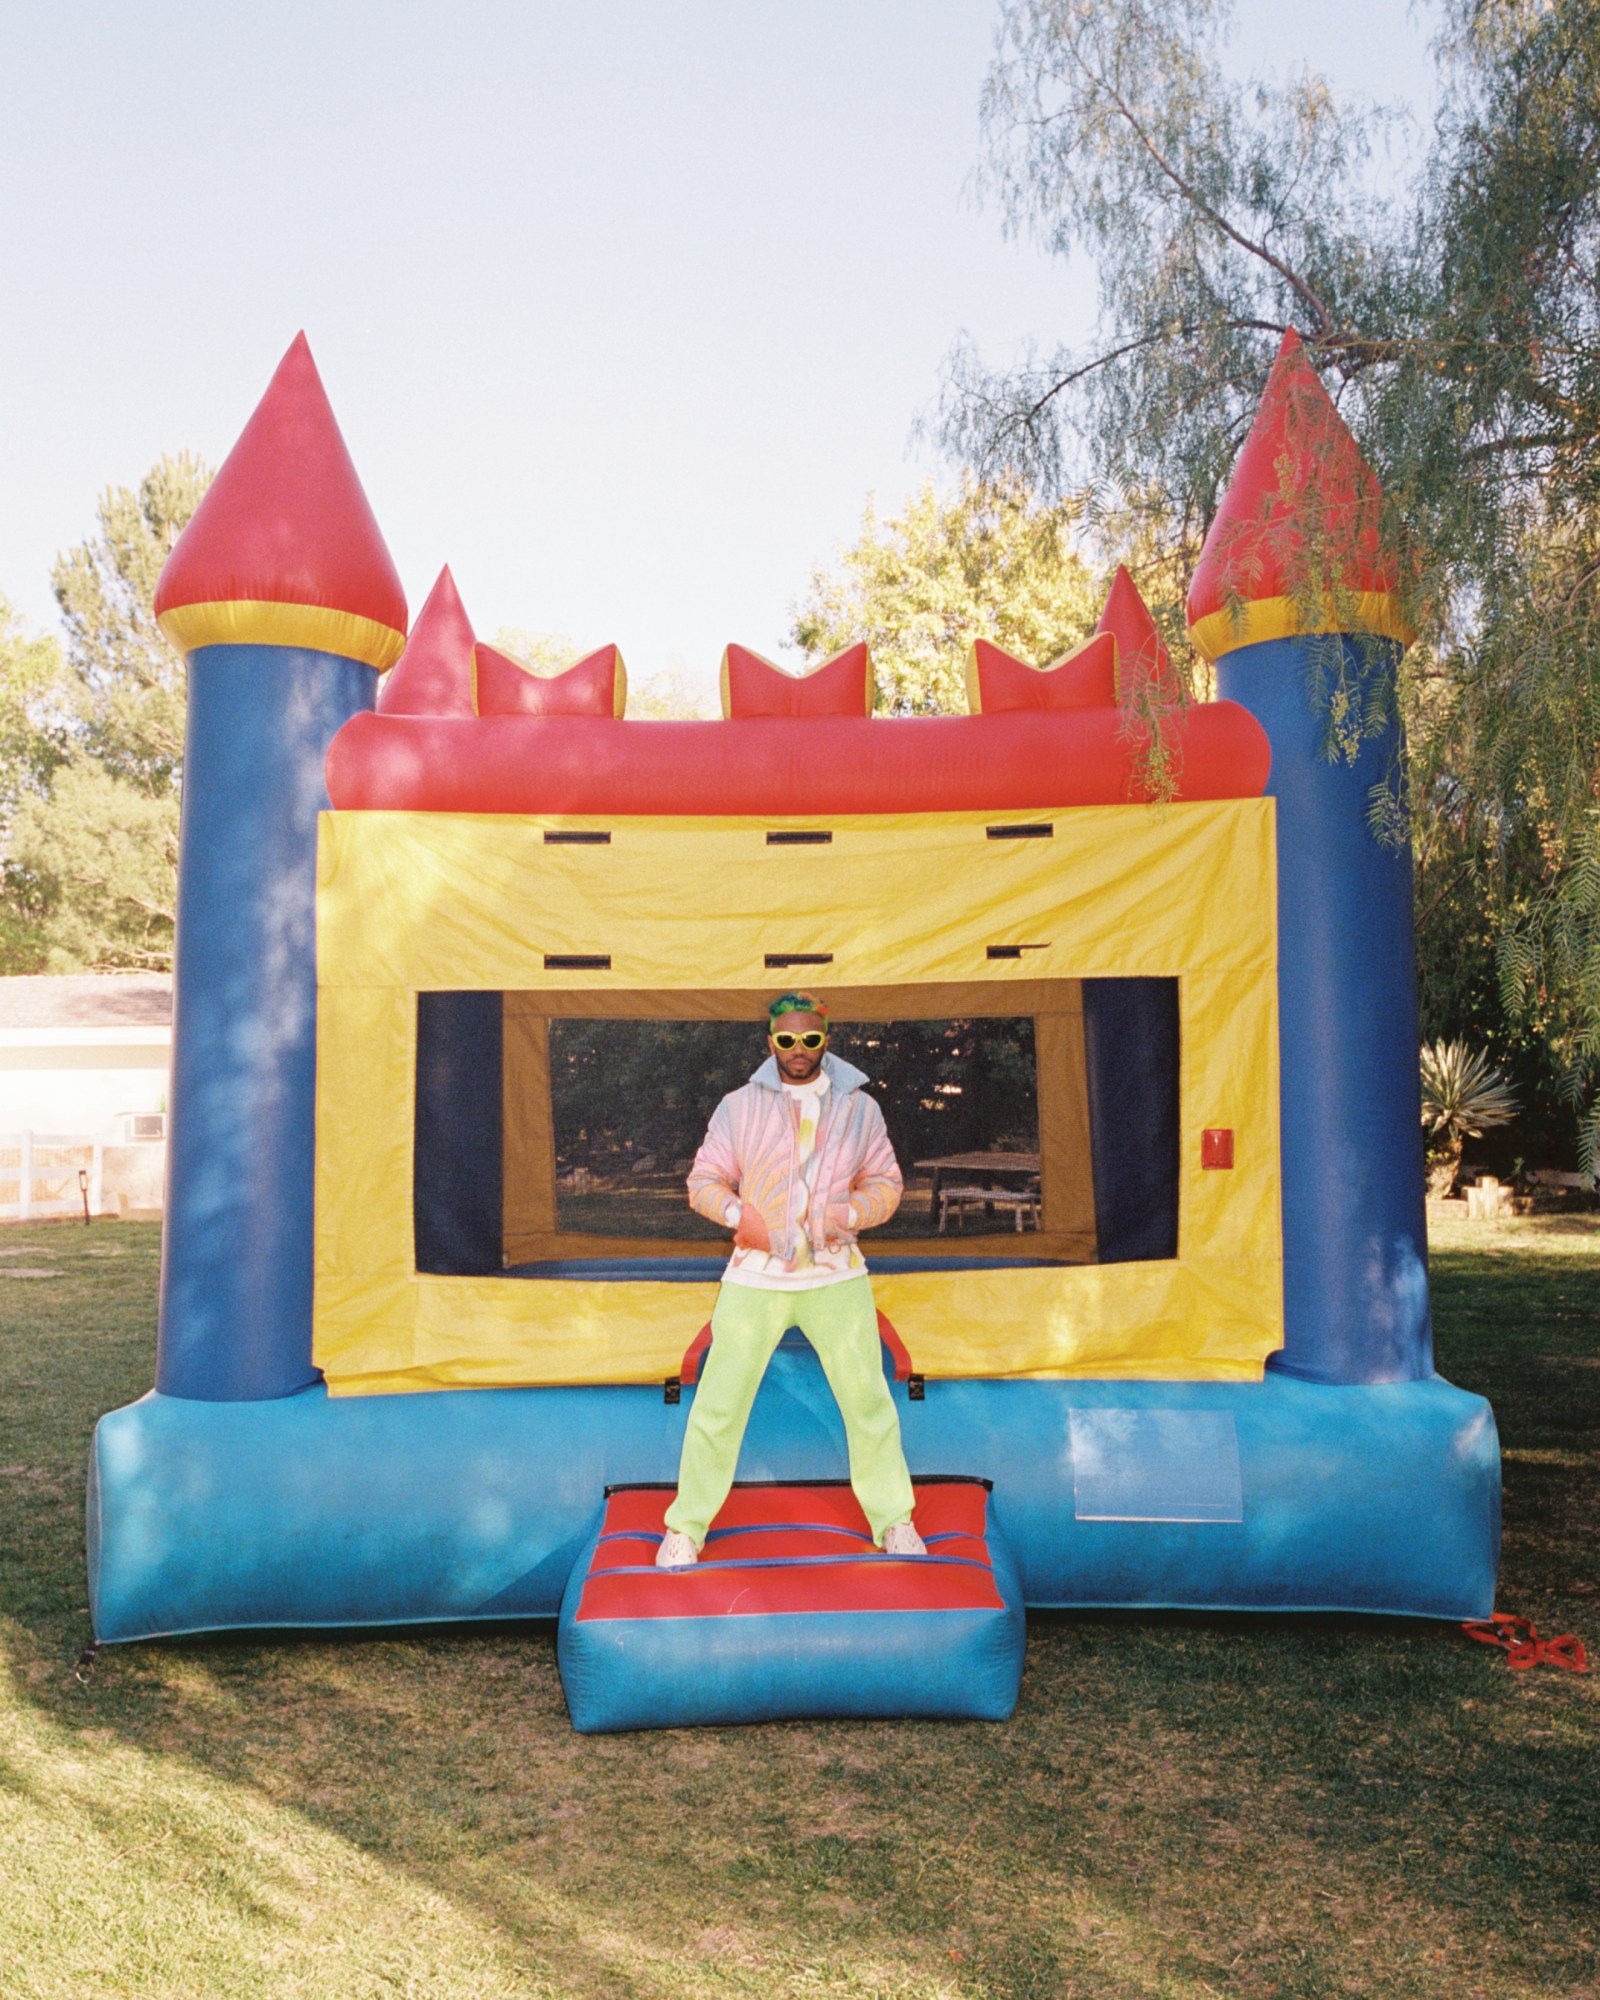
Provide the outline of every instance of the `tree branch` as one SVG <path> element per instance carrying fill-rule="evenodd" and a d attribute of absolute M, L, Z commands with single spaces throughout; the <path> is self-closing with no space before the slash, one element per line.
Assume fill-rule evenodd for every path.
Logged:
<path fill-rule="evenodd" d="M 1576 438 L 1569 432 L 1547 432 L 1543 433 L 1517 434 L 1488 439 L 1464 449 L 1461 454 L 1464 461 L 1478 461 L 1494 457 L 1507 452 L 1552 449 L 1575 444 L 1592 443 L 1593 439 Z"/>
<path fill-rule="evenodd" d="M 1124 343 L 1096 356 L 1057 379 L 1014 422 L 1032 423 L 1058 395 L 1087 376 L 1131 354 L 1168 340 L 1190 339 L 1209 330 L 1262 331 L 1282 335 L 1289 329 L 1284 323 L 1252 318 L 1233 318 L 1214 322 L 1210 328 L 1189 323 L 1170 330 L 1164 328 Z"/>
<path fill-rule="evenodd" d="M 1335 331 L 1332 316 L 1315 289 L 1286 262 L 1242 232 L 1202 196 L 1197 188 L 1165 157 L 1119 90 L 1085 61 L 1079 49 L 1079 38 L 1073 35 L 1068 44 L 1074 60 L 1089 81 L 1105 93 L 1155 165 L 1188 204 L 1224 236 L 1278 273 L 1315 317 L 1323 342 L 1331 340 Z"/>
<path fill-rule="evenodd" d="M 1452 876 L 1415 917 L 1415 928 L 1419 933 L 1444 900 L 1472 873 L 1474 864 L 1470 860 Z"/>

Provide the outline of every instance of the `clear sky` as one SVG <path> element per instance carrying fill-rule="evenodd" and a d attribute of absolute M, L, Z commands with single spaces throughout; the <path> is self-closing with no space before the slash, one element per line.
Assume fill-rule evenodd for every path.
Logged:
<path fill-rule="evenodd" d="M 869 490 L 890 507 L 939 463 L 908 440 L 959 329 L 1000 357 L 1025 337 L 1081 339 L 1092 323 L 1093 273 L 1007 242 L 968 191 L 978 157 L 977 100 L 997 17 L 993 0 L 511 0 L 499 5 L 287 0 L 244 8 L 99 0 L 11 0 L 4 13 L 5 118 L 0 123 L 1 591 L 38 625 L 51 621 L 50 560 L 89 532 L 98 491 L 134 481 L 162 451 L 188 446 L 219 462 L 297 329 L 304 327 L 414 610 L 448 560 L 481 633 L 506 624 L 620 645 L 635 676 L 673 669 L 707 682 L 729 637 L 776 654 L 811 569 L 854 531 Z M 1311 63 L 1342 89 L 1429 106 L 1431 15 L 1380 0 L 1241 0 L 1234 46 L 1242 68 Z"/>

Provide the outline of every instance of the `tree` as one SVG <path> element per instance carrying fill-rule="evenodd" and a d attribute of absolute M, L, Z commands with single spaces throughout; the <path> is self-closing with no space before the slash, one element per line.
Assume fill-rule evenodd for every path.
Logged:
<path fill-rule="evenodd" d="M 582 655 L 582 649 L 565 635 L 534 631 L 529 628 L 504 626 L 499 629 L 493 642 L 496 649 L 517 660 L 542 677 L 554 676 L 574 664 Z"/>
<path fill-rule="evenodd" d="M 211 474 L 196 458 L 185 454 L 161 459 L 136 489 L 112 487 L 99 499 L 96 536 L 58 558 L 52 580 L 66 632 L 65 669 L 49 687 L 48 714 L 33 711 L 34 782 L 21 786 L 7 828 L 7 911 L 12 926 L 25 921 L 39 964 L 54 971 L 169 967 L 172 959 L 184 705 L 183 661 L 156 626 L 150 605 L 161 567 L 209 484 Z"/>
<path fill-rule="evenodd" d="M 13 857 L 14 829 L 24 802 L 47 793 L 51 779 L 67 753 L 68 721 L 65 705 L 66 668 L 61 646 L 53 636 L 30 634 L 9 602 L 0 597 L 0 851 L 6 858 L 0 862 L 0 974 L 28 973 L 39 969 L 46 956 L 40 886 Z"/>
<path fill-rule="evenodd" d="M 965 711 L 964 662 L 972 638 L 986 637 L 1019 656 L 1043 664 L 1091 633 L 1102 604 L 1097 577 L 1076 546 L 1081 511 L 1065 500 L 1039 507 L 1016 478 L 981 481 L 968 475 L 953 496 L 941 497 L 929 481 L 899 515 L 882 521 L 869 501 L 857 540 L 841 552 L 833 570 L 818 568 L 794 616 L 793 639 L 809 659 L 821 660 L 864 638 L 871 644 L 879 710 L 900 715 Z"/>
<path fill-rule="evenodd" d="M 97 509 L 98 534 L 56 560 L 51 579 L 66 630 L 68 659 L 78 683 L 79 749 L 152 797 L 175 791 L 182 758 L 185 695 L 183 661 L 158 628 L 152 609 L 155 588 L 169 553 L 209 487 L 212 473 L 197 457 L 184 453 L 161 458 L 136 489 L 113 487 L 101 496 Z"/>
<path fill-rule="evenodd" d="M 655 721 L 713 719 L 718 713 L 717 698 L 714 690 L 708 687 L 697 687 L 678 669 L 670 668 L 629 681 L 626 712 L 629 718 Z"/>
<path fill-rule="evenodd" d="M 179 813 L 175 789 L 153 794 L 127 781 L 88 754 L 69 756 L 54 776 L 50 793 L 25 800 L 14 833 L 17 854 L 39 887 L 44 904 L 42 930 L 46 970 L 57 972 L 88 970 L 170 970 L 175 927 Z"/>
<path fill-rule="evenodd" d="M 1437 1152 L 1429 1173 L 1430 1193 L 1446 1198 L 1454 1195 L 1460 1173 L 1464 1141 L 1492 1127 L 1509 1123 L 1518 1109 L 1515 1093 L 1483 1053 L 1458 1041 L 1425 1043 L 1421 1051 L 1422 1121 Z"/>
<path fill-rule="evenodd" d="M 1012 232 L 1032 231 L 1051 254 L 1089 253 L 1098 268 L 1100 326 L 1086 351 L 1041 347 L 994 371 L 967 345 L 952 352 L 938 418 L 942 438 L 982 476 L 1025 478 L 1048 497 L 1087 491 L 1091 518 L 1118 513 L 1191 568 L 1285 329 L 1295 327 L 1384 484 L 1408 610 L 1420 633 L 1397 690 L 1416 757 L 1410 807 L 1422 864 L 1424 998 L 1463 884 L 1499 941 L 1507 1038 L 1547 1011 L 1546 1049 L 1587 1105 L 1588 1146 L 1600 1148 L 1600 955 L 1558 945 L 1600 929 L 1588 844 L 1600 770 L 1600 499 L 1600 0 L 1449 0 L 1439 50 L 1443 106 L 1420 166 L 1385 200 L 1373 194 L 1373 141 L 1386 123 L 1304 74 L 1285 87 L 1237 81 L 1222 61 L 1227 0 L 1003 0 L 1001 48 L 983 97 L 990 187 Z"/>

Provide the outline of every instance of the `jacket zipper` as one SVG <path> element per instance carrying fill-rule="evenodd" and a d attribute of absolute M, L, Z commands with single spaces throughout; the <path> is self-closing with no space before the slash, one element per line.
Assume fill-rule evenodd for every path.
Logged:
<path fill-rule="evenodd" d="M 816 1166 L 813 1187 L 814 1196 L 816 1182 L 821 1179 L 826 1157 L 826 1145 L 830 1138 L 837 1108 L 834 1090 L 830 1088 L 827 1105 L 820 1121 L 814 1155 Z M 827 1188 L 824 1188 L 822 1236 L 818 1237 L 813 1230 L 810 1236 L 814 1252 L 824 1250 L 826 1241 Z M 808 1214 L 808 1224 L 815 1221 L 814 1214 Z"/>
<path fill-rule="evenodd" d="M 780 1111 L 786 1118 L 790 1147 L 789 1177 L 786 1188 L 785 1211 L 786 1232 L 795 1238 L 800 1234 L 790 1223 L 795 1178 L 798 1170 L 798 1136 L 800 1117 L 799 1105 L 792 1102 L 780 1084 L 778 1094 Z M 818 1135 L 813 1155 L 820 1173 L 826 1139 L 831 1137 L 831 1129 L 837 1109 L 835 1088 L 830 1088 L 825 1109 L 819 1122 Z M 806 1235 L 814 1251 L 824 1246 L 808 1227 L 814 1218 L 808 1212 Z M 793 1245 L 791 1241 L 788 1263 L 793 1264 Z"/>

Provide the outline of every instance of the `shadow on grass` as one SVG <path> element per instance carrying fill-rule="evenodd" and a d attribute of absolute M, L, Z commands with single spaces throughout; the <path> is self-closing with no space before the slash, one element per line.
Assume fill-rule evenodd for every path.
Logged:
<path fill-rule="evenodd" d="M 1600 1777 L 1593 1682 L 1550 1673 L 1518 1676 L 1447 1626 L 1373 1619 L 1062 1612 L 1032 1619 L 1022 1706 L 1008 1725 L 829 1723 L 579 1739 L 567 1722 L 547 1623 L 190 1640 L 103 1652 L 86 1687 L 69 1670 L 83 1638 L 80 1469 L 92 1416 L 149 1383 L 153 1246 L 129 1234 L 117 1258 L 50 1244 L 64 1275 L 6 1342 L 8 1562 L 0 1592 L 13 1657 L 14 1719 L 34 1750 L 8 1758 L 18 1804 L 37 1817 L 63 1811 L 101 1847 L 145 1855 L 125 1895 L 181 1949 L 197 1880 L 249 1941 L 229 1991 L 272 1992 L 255 1960 L 294 1946 L 301 1992 L 365 1992 L 309 1955 L 319 1925 L 368 1925 L 372 1947 L 437 1955 L 373 1991 L 658 1995 L 847 1993 L 1008 2000 L 1035 1995 L 1578 1995 L 1596 1976 L 1594 1802 Z M 1587 1622 L 1599 1485 L 1600 1264 L 1541 1242 L 1513 1253 L 1466 1250 L 1437 1260 L 1441 1354 L 1451 1373 L 1495 1398 L 1507 1449 L 1507 1603 L 1551 1628 Z M 330 1879 L 313 1893 L 299 1881 L 303 1845 Z"/>

